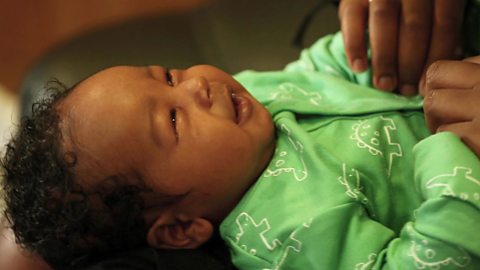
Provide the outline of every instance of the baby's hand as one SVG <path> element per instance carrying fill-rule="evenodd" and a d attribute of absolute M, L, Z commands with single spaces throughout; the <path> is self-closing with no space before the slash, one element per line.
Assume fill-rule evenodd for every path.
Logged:
<path fill-rule="evenodd" d="M 454 58 L 460 36 L 464 7 L 467 0 L 341 0 L 339 14 L 348 62 L 353 71 L 358 72 L 366 70 L 368 66 L 367 55 L 367 45 L 365 33 L 367 28 L 372 54 L 373 85 L 380 90 L 392 91 L 397 88 L 400 94 L 409 96 L 417 93 L 417 87 L 425 67 L 437 60 Z"/>
<path fill-rule="evenodd" d="M 429 128 L 433 133 L 444 131 L 449 131 L 454 133 L 458 136 L 480 157 L 480 56 L 476 57 L 468 58 L 463 61 L 440 61 L 436 62 L 429 67 L 426 74 L 426 83 L 422 90 L 425 95 L 424 107 L 426 120 Z"/>

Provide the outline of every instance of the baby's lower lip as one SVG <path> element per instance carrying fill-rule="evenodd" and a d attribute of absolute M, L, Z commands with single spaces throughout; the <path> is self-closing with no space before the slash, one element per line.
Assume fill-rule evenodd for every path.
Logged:
<path fill-rule="evenodd" d="M 232 100 L 234 107 L 236 118 L 236 122 L 238 125 L 242 125 L 248 118 L 251 114 L 252 110 L 252 105 L 249 99 L 245 97 L 240 95 L 232 94 Z"/>

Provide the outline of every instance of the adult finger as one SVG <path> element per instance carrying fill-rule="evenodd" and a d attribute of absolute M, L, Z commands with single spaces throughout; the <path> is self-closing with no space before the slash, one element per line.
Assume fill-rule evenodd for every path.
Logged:
<path fill-rule="evenodd" d="M 427 96 L 424 101 L 424 106 L 425 116 L 428 126 L 431 131 L 435 131 L 439 126 L 452 123 L 458 122 L 471 121 L 480 114 L 480 110 L 477 105 L 480 98 L 480 91 L 472 89 L 444 89 L 442 90 L 435 90 L 431 92 L 431 95 Z"/>
<path fill-rule="evenodd" d="M 429 67 L 426 73 L 426 90 L 427 92 L 435 89 L 452 88 L 464 89 L 473 88 L 480 83 L 480 65 L 466 61 L 450 61 L 442 60 L 434 63 Z"/>
<path fill-rule="evenodd" d="M 434 9 L 432 31 L 429 53 L 427 61 L 427 65 L 441 59 L 454 59 L 456 55 L 456 51 L 460 44 L 461 30 L 466 0 L 434 0 Z"/>
<path fill-rule="evenodd" d="M 400 4 L 399 4 L 398 0 L 371 0 L 369 7 L 369 31 L 372 56 L 373 81 L 374 86 L 382 90 L 393 91 L 397 85 L 397 50 L 398 20 Z"/>
<path fill-rule="evenodd" d="M 460 48 L 461 43 L 460 39 L 461 35 L 461 28 L 466 0 L 434 0 L 434 8 L 432 30 L 429 52 L 425 67 L 429 67 L 433 63 L 438 60 L 447 59 L 454 59 L 459 58 L 458 48 Z M 425 71 L 422 75 L 419 86 L 421 95 L 425 96 L 426 84 L 425 86 L 427 80 Z"/>
<path fill-rule="evenodd" d="M 424 68 L 427 59 L 430 37 L 430 33 L 432 24 L 433 0 L 404 0 L 402 3 L 402 12 L 400 17 L 399 34 L 398 63 L 398 82 L 400 94 L 410 96 L 417 93 L 417 86 Z"/>
<path fill-rule="evenodd" d="M 477 156 L 480 156 L 480 123 L 476 122 L 477 120 L 472 121 L 463 122 L 445 125 L 440 126 L 437 130 L 437 132 L 443 132 L 447 131 L 452 132 L 458 136 L 472 151 L 476 153 Z"/>
<path fill-rule="evenodd" d="M 368 0 L 341 0 L 339 10 L 339 15 L 347 60 L 351 69 L 355 72 L 362 72 L 368 68 L 368 60 L 365 36 L 367 26 L 366 24 L 368 16 Z"/>

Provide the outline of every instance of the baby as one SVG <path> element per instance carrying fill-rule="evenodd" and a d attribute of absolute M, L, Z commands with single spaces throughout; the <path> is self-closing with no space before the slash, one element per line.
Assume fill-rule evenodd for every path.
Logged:
<path fill-rule="evenodd" d="M 424 123 L 421 98 L 407 98 L 371 89 L 370 72 L 357 75 L 348 70 L 339 34 L 320 40 L 283 71 L 269 72 L 243 72 L 234 78 L 217 68 L 202 65 L 183 70 L 171 70 L 159 66 L 137 67 L 120 66 L 103 70 L 35 107 L 32 118 L 24 121 L 15 139 L 10 143 L 4 160 L 7 213 L 18 241 L 28 249 L 40 255 L 57 268 L 69 267 L 74 259 L 86 255 L 130 248 L 146 243 L 158 249 L 196 248 L 208 241 L 218 230 L 230 249 L 234 264 L 242 269 L 360 269 L 389 267 L 399 269 L 450 268 L 463 267 L 474 270 L 480 266 L 480 239 L 476 229 L 480 221 L 480 167 L 477 157 L 451 133 L 441 133 L 431 136 Z"/>

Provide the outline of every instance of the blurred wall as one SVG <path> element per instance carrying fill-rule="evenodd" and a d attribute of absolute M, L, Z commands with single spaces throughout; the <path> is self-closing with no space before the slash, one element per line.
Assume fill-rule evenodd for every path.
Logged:
<path fill-rule="evenodd" d="M 98 27 L 108 26 L 123 21 L 144 16 L 150 16 L 167 13 L 184 12 L 201 6 L 215 0 L 0 0 L 0 83 L 12 92 L 16 92 L 24 75 L 37 58 L 54 46 L 74 36 Z"/>

